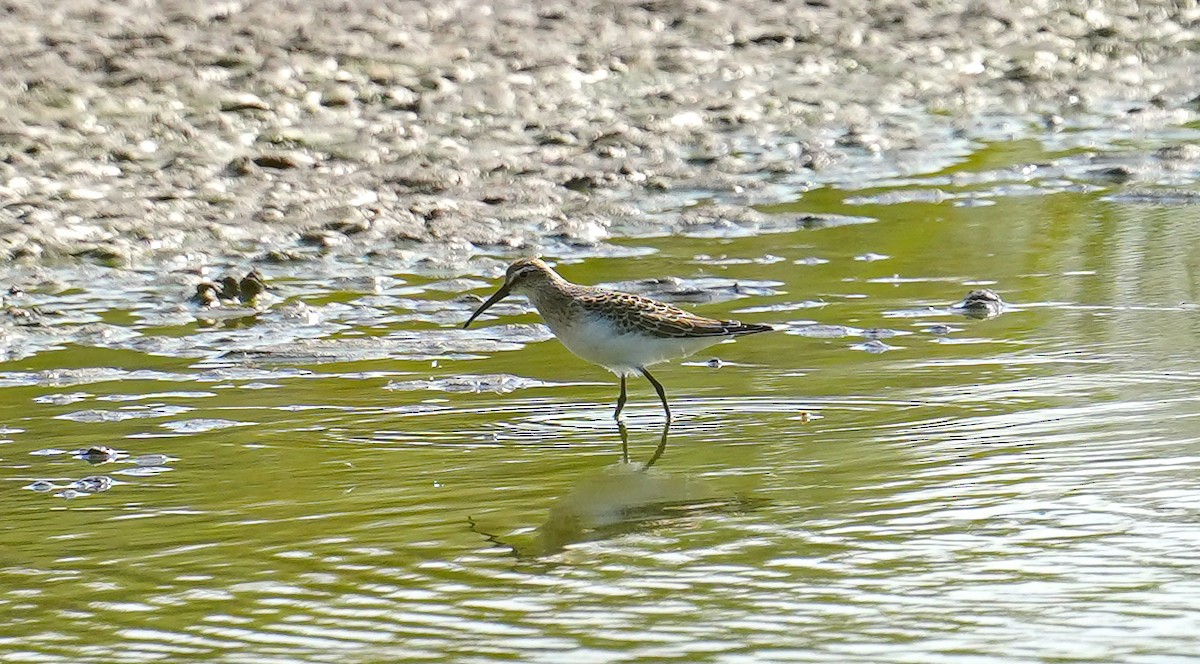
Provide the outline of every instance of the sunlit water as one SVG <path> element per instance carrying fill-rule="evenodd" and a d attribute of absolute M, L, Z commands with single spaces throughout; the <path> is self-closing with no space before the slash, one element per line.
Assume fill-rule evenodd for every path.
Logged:
<path fill-rule="evenodd" d="M 480 260 L 475 274 L 404 274 L 365 263 L 315 270 L 263 265 L 274 292 L 266 312 L 208 314 L 180 305 L 188 278 L 105 270 L 13 272 L 24 291 L 6 299 L 36 317 L 5 322 L 0 382 L 0 531 L 0 661 L 81 662 L 191 661 L 860 662 L 1190 661 L 1200 649 L 1200 208 L 1144 205 L 1119 188 L 1018 177 L 1019 149 L 1001 146 L 974 156 L 956 185 L 943 172 L 865 191 L 819 189 L 771 211 L 833 213 L 872 218 L 872 222 L 740 237 L 654 237 L 620 242 L 616 257 L 563 260 L 561 273 L 583 283 L 619 283 L 673 275 L 683 282 L 648 286 L 652 294 L 696 301 L 696 312 L 781 324 L 781 332 L 751 337 L 658 370 L 678 417 L 658 458 L 662 412 L 648 384 L 632 381 L 626 462 L 612 413 L 614 377 L 569 356 L 519 300 L 498 308 L 474 331 L 455 327 L 492 286 L 500 261 Z M 1011 306 L 996 318 L 974 320 L 948 308 L 972 289 L 996 290 Z M 76 453 L 94 445 L 114 450 L 93 466 Z"/>

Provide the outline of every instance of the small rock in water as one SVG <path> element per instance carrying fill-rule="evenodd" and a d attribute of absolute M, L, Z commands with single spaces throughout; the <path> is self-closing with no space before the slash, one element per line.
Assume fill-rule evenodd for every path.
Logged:
<path fill-rule="evenodd" d="M 193 304 L 203 307 L 216 307 L 220 305 L 217 286 L 210 282 L 202 282 L 196 286 L 195 294 L 188 300 Z"/>
<path fill-rule="evenodd" d="M 259 298 L 266 290 L 265 281 L 258 270 L 253 269 L 240 279 L 231 275 L 225 275 L 216 283 L 207 281 L 197 284 L 195 292 L 188 301 L 194 305 L 206 308 L 213 308 L 220 307 L 223 303 L 232 305 L 241 304 L 254 306 Z"/>
<path fill-rule="evenodd" d="M 54 484 L 45 480 L 38 480 L 23 488 L 25 488 L 40 493 L 48 492 L 57 487 Z"/>
<path fill-rule="evenodd" d="M 722 361 L 718 358 L 713 358 L 706 362 L 707 366 L 714 369 L 721 368 L 723 365 Z"/>
<path fill-rule="evenodd" d="M 70 453 L 84 461 L 95 464 L 103 463 L 115 460 L 120 454 L 120 452 L 106 446 L 94 446 L 76 450 Z"/>
<path fill-rule="evenodd" d="M 1116 183 L 1124 183 L 1134 178 L 1136 174 L 1132 168 L 1122 165 L 1105 168 L 1097 169 L 1088 172 L 1089 174 L 1101 179 L 1110 181 Z"/>
<path fill-rule="evenodd" d="M 239 297 L 242 303 L 250 305 L 254 304 L 260 295 L 266 291 L 266 286 L 261 274 L 256 270 L 251 270 L 239 283 Z"/>
<path fill-rule="evenodd" d="M 237 301 L 239 298 L 240 286 L 238 281 L 235 277 L 227 275 L 220 280 L 220 300 Z"/>
<path fill-rule="evenodd" d="M 1065 119 L 1060 115 L 1049 113 L 1042 114 L 1042 122 L 1044 127 L 1051 130 L 1056 130 L 1062 127 L 1065 123 Z"/>
<path fill-rule="evenodd" d="M 998 294 L 988 288 L 970 291 L 960 303 L 952 305 L 952 309 L 958 310 L 965 316 L 977 319 L 984 319 L 994 317 L 1002 313 L 1005 304 Z"/>
<path fill-rule="evenodd" d="M 940 336 L 947 335 L 957 330 L 958 329 L 944 324 L 933 324 L 921 330 L 927 333 Z"/>
<path fill-rule="evenodd" d="M 84 493 L 93 494 L 109 490 L 113 485 L 113 481 L 109 476 L 100 475 L 85 477 L 71 484 L 69 488 Z"/>

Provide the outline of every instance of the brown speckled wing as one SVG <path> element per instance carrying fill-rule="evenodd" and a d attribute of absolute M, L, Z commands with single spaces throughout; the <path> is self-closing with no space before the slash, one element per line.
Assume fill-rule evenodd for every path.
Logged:
<path fill-rule="evenodd" d="M 755 324 L 744 324 L 735 320 L 718 320 L 699 316 L 662 302 L 627 293 L 590 288 L 585 291 L 573 293 L 576 302 L 585 312 L 602 314 L 614 321 L 618 328 L 625 332 L 646 334 L 666 338 L 733 336 L 769 331 L 772 327 Z"/>

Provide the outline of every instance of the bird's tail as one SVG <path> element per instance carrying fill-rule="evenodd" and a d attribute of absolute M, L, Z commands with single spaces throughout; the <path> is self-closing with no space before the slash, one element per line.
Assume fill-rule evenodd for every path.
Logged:
<path fill-rule="evenodd" d="M 764 324 L 744 323 L 734 320 L 722 322 L 726 334 L 736 336 L 767 332 L 775 330 L 772 326 Z"/>

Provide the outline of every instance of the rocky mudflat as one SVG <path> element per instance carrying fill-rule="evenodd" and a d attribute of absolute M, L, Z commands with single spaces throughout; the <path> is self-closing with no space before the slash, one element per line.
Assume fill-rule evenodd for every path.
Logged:
<path fill-rule="evenodd" d="M 596 251 L 612 235 L 654 234 L 711 222 L 714 214 L 685 209 L 700 200 L 717 200 L 721 222 L 764 224 L 751 206 L 792 201 L 812 187 L 936 171 L 982 142 L 1053 132 L 1089 132 L 1111 139 L 1197 122 L 1197 5 L 1155 0 L 1096 2 L 810 0 L 806 2 L 675 0 L 549 2 L 381 2 L 377 0 L 123 3 L 65 0 L 45 4 L 9 1 L 0 17 L 0 255 L 11 262 L 44 264 L 71 258 L 130 268 L 167 260 L 193 268 L 220 261 L 290 261 L 331 254 L 458 266 L 481 251 Z M 1138 185 L 1146 161 L 1160 164 L 1148 172 L 1196 173 L 1200 147 L 1185 143 L 1121 152 L 1076 177 Z M 774 224 L 795 228 L 804 218 Z"/>

